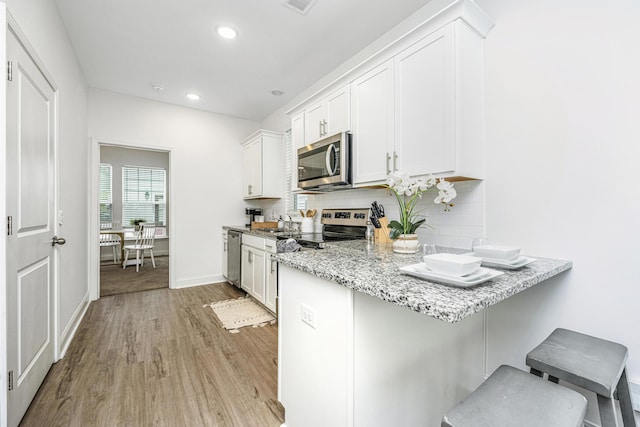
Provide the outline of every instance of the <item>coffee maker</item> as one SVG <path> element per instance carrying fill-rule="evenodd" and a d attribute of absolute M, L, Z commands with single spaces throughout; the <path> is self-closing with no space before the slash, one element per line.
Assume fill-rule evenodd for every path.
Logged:
<path fill-rule="evenodd" d="M 252 222 L 254 222 L 256 216 L 261 216 L 262 214 L 262 209 L 260 208 L 245 208 L 246 220 L 246 227 L 250 227 Z"/>

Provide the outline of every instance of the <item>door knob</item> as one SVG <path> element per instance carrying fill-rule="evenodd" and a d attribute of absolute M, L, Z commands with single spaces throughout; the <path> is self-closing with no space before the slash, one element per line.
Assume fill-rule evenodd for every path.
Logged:
<path fill-rule="evenodd" d="M 51 242 L 52 246 L 55 246 L 56 244 L 60 245 L 64 245 L 66 243 L 66 239 L 57 237 L 58 236 L 54 236 Z"/>

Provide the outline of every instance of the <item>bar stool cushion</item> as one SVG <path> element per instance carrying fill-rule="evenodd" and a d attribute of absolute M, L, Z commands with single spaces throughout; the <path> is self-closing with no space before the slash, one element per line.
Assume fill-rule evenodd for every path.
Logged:
<path fill-rule="evenodd" d="M 603 396 L 612 397 L 627 361 L 628 351 L 626 347 L 620 344 L 565 329 L 558 328 L 546 339 L 526 356 L 526 364 L 532 368 L 581 387 Z"/>
<path fill-rule="evenodd" d="M 458 405 L 444 416 L 441 426 L 446 427 L 557 427 L 581 427 L 587 410 L 587 402 L 584 396 L 570 389 L 555 384 L 510 366 L 502 365 L 482 384 Z"/>

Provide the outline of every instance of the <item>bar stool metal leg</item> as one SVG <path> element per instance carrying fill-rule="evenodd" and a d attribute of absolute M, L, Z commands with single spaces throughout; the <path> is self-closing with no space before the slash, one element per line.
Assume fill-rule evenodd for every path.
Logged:
<path fill-rule="evenodd" d="M 627 378 L 626 367 L 622 370 L 622 374 L 616 389 L 618 397 L 620 404 L 623 421 L 625 426 L 636 426 L 633 407 L 629 385 Z"/>

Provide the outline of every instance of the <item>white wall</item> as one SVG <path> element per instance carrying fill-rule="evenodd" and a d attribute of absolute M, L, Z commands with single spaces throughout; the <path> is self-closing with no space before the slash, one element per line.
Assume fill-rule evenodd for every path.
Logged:
<path fill-rule="evenodd" d="M 124 144 L 139 144 L 163 148 L 171 150 L 171 169 L 174 185 L 171 201 L 175 208 L 172 223 L 171 238 L 175 243 L 175 271 L 177 287 L 223 281 L 221 263 L 222 251 L 221 225 L 244 223 L 244 203 L 241 197 L 242 164 L 240 141 L 260 127 L 257 123 L 95 89 L 91 89 L 89 96 L 89 135 L 101 141 L 118 141 Z"/>
<path fill-rule="evenodd" d="M 54 2 L 47 0 L 6 0 L 7 8 L 37 53 L 57 85 L 59 92 L 58 167 L 59 182 L 58 209 L 64 210 L 64 223 L 58 230 L 58 235 L 65 238 L 67 243 L 59 248 L 59 311 L 58 315 L 59 329 L 64 346 L 84 306 L 88 302 L 87 197 L 88 158 L 87 133 L 87 89 L 82 73 L 59 16 Z M 4 187 L 2 187 L 2 197 L 4 198 Z"/>
<path fill-rule="evenodd" d="M 566 327 L 622 343 L 630 349 L 629 375 L 640 381 L 640 336 L 636 329 L 639 320 L 640 282 L 638 235 L 640 212 L 640 184 L 637 179 L 640 103 L 640 50 L 637 45 L 640 38 L 640 3 L 632 0 L 598 1 L 524 1 L 478 0 L 478 4 L 497 22 L 486 41 L 487 166 L 486 201 L 487 233 L 491 238 L 521 244 L 531 254 L 574 260 L 573 270 L 558 279 L 526 292 L 491 309 L 489 316 L 490 325 L 489 369 L 502 363 L 523 364 L 523 355 L 556 327 Z"/>

